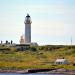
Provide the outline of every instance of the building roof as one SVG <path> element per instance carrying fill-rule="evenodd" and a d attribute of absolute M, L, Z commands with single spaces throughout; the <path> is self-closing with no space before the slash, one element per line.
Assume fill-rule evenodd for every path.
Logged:
<path fill-rule="evenodd" d="M 16 46 L 30 46 L 30 44 L 16 44 Z"/>
<path fill-rule="evenodd" d="M 64 62 L 68 60 L 65 59 L 57 59 L 56 62 Z"/>
<path fill-rule="evenodd" d="M 25 17 L 30 17 L 30 16 L 27 12 L 27 16 Z"/>

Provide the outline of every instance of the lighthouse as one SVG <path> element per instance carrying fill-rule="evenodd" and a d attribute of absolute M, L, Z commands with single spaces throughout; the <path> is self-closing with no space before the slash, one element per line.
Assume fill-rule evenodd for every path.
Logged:
<path fill-rule="evenodd" d="M 25 25 L 25 44 L 29 43 L 30 45 L 31 41 L 31 25 L 32 21 L 31 23 L 31 18 L 29 14 L 27 14 L 27 17 L 26 15 L 24 23 Z"/>

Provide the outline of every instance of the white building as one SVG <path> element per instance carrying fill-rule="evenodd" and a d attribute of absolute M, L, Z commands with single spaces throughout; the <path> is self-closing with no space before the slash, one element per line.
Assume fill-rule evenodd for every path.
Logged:
<path fill-rule="evenodd" d="M 28 13 L 27 16 L 26 15 L 24 23 L 25 25 L 25 45 L 27 43 L 31 43 L 31 25 L 32 21 L 31 23 L 31 18 Z"/>
<path fill-rule="evenodd" d="M 33 42 L 32 41 L 31 46 L 37 46 L 39 45 L 35 42 Z"/>
<path fill-rule="evenodd" d="M 68 64 L 68 61 L 65 59 L 57 59 L 55 62 L 55 64 Z"/>

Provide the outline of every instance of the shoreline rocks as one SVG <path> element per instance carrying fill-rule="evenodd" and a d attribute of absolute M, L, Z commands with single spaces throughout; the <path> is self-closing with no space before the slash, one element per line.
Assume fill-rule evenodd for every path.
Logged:
<path fill-rule="evenodd" d="M 75 70 L 71 70 L 61 69 L 57 69 L 53 70 L 47 71 L 42 71 L 32 72 L 34 73 L 38 74 L 36 73 L 41 74 L 62 74 L 71 75 L 75 75 Z M 0 73 L 14 73 L 25 74 L 29 74 L 30 73 L 29 70 L 33 70 L 33 69 L 27 69 L 23 70 L 0 70 Z M 34 71 L 35 70 L 37 69 L 34 69 Z"/>

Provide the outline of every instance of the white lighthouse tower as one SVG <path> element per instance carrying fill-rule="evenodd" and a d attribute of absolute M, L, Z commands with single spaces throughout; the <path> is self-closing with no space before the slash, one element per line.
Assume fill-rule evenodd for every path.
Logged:
<path fill-rule="evenodd" d="M 31 43 L 31 25 L 32 21 L 31 23 L 31 18 L 28 13 L 27 16 L 26 15 L 24 23 L 25 25 L 25 44 L 30 43 Z"/>

